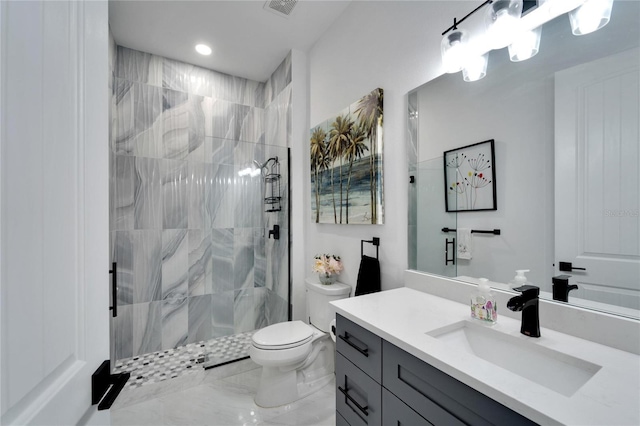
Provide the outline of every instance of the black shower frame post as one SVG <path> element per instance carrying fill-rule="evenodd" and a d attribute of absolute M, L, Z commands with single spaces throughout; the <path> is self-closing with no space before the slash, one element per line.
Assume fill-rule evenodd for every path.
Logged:
<path fill-rule="evenodd" d="M 291 189 L 291 149 L 287 147 L 287 188 L 288 193 L 287 202 L 287 232 L 288 254 L 288 321 L 292 321 L 292 262 L 291 251 L 292 251 L 291 228 L 291 216 L 292 212 L 291 207 L 291 198 L 292 194 Z"/>

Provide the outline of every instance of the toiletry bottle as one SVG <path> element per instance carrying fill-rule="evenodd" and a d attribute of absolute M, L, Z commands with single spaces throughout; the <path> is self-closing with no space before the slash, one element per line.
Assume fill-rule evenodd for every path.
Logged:
<path fill-rule="evenodd" d="M 480 278 L 479 281 L 478 289 L 471 297 L 471 317 L 484 323 L 491 325 L 496 323 L 497 319 L 497 308 L 494 297 L 490 290 L 488 283 L 488 279 L 484 278 Z"/>
<path fill-rule="evenodd" d="M 525 273 L 531 271 L 529 270 L 516 270 L 516 275 L 513 279 L 513 280 L 509 282 L 509 285 L 510 289 L 515 289 L 513 288 L 524 286 L 522 285 L 530 284 L 527 279 L 525 275 Z"/>

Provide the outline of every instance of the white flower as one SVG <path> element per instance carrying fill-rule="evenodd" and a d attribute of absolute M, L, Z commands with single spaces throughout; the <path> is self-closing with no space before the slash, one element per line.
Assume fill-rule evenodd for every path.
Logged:
<path fill-rule="evenodd" d="M 327 254 L 321 255 L 316 255 L 314 260 L 313 271 L 319 273 L 327 275 L 339 274 L 343 269 L 343 265 L 341 260 L 339 256 Z"/>

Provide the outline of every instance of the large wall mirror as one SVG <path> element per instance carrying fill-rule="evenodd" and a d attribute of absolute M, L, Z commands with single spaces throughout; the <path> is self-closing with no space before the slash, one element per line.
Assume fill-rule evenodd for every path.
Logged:
<path fill-rule="evenodd" d="M 540 53 L 527 61 L 511 63 L 506 49 L 491 51 L 486 78 L 472 83 L 464 82 L 460 73 L 444 75 L 417 88 L 408 94 L 409 146 L 416 161 L 410 161 L 411 186 L 409 200 L 409 268 L 473 282 L 482 277 L 487 278 L 497 287 L 507 288 L 517 270 L 528 269 L 527 280 L 541 288 L 542 297 L 552 298 L 552 278 L 569 274 L 569 284 L 579 287 L 569 292 L 568 303 L 640 318 L 640 145 L 639 138 L 640 104 L 640 2 L 616 0 L 609 25 L 591 34 L 572 36 L 568 16 L 561 16 L 543 25 Z M 494 140 L 497 210 L 445 212 L 444 152 L 487 140 Z M 457 258 L 452 240 L 458 236 L 457 230 L 500 230 L 500 234 L 472 233 L 470 259 Z M 575 269 L 569 272 L 560 270 L 560 262 L 570 262 Z"/>

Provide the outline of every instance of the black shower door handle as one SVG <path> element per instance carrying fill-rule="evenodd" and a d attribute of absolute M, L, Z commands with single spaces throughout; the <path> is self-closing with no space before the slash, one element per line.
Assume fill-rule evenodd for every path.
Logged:
<path fill-rule="evenodd" d="M 455 265 L 456 250 L 455 237 L 450 240 L 446 237 L 445 244 L 445 265 L 451 264 Z M 450 253 L 449 246 L 451 246 L 451 256 L 449 256 Z"/>
<path fill-rule="evenodd" d="M 112 269 L 108 272 L 113 275 L 111 278 L 112 304 L 109 308 L 112 312 L 112 317 L 117 317 L 117 263 L 113 261 L 112 265 Z"/>

